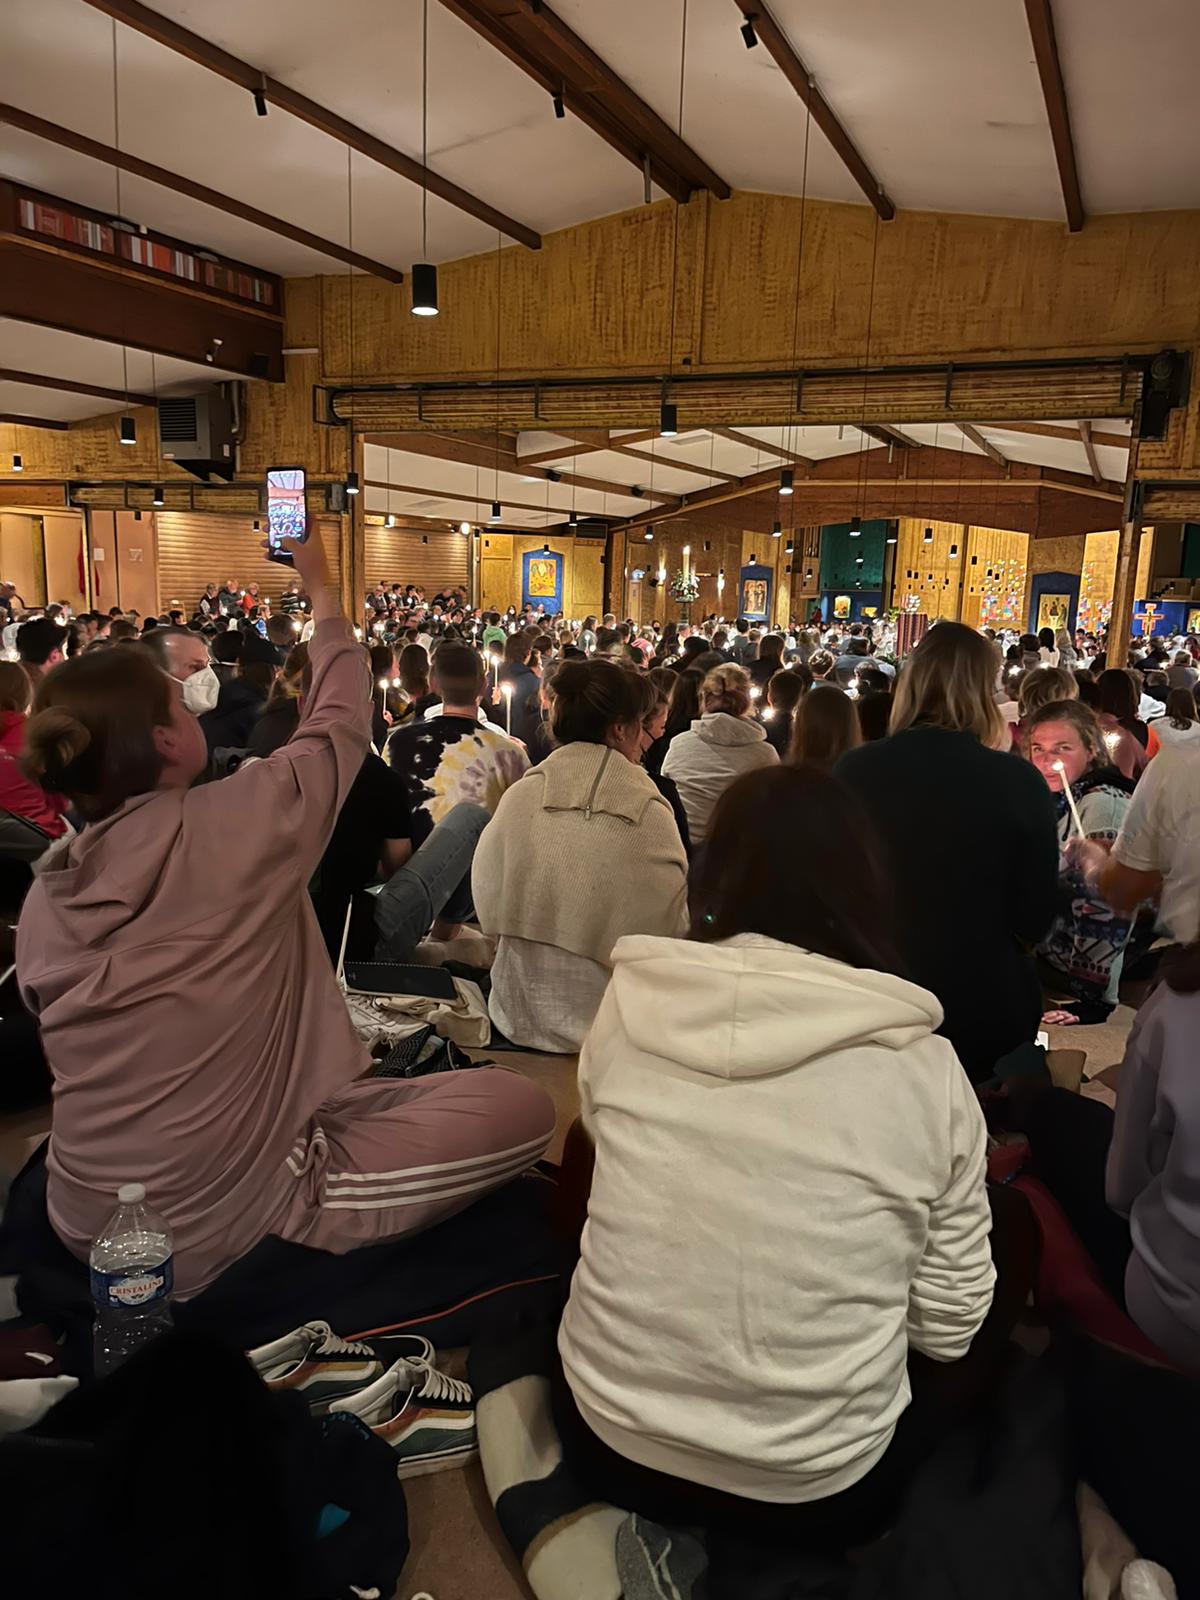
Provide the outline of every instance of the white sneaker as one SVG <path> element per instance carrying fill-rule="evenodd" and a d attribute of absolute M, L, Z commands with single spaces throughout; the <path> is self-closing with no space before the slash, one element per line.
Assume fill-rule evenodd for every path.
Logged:
<path fill-rule="evenodd" d="M 333 1402 L 353 1395 L 376 1382 L 399 1357 L 432 1364 L 436 1356 L 430 1341 L 416 1334 L 388 1334 L 357 1341 L 346 1341 L 335 1335 L 326 1321 L 314 1320 L 272 1342 L 248 1351 L 248 1358 L 268 1388 L 276 1392 L 299 1392 L 317 1415 L 330 1409 Z"/>
<path fill-rule="evenodd" d="M 333 1404 L 329 1409 L 354 1413 L 397 1452 L 399 1477 L 405 1478 L 455 1467 L 476 1453 L 477 1444 L 473 1395 L 469 1385 L 440 1373 L 425 1360 L 400 1360 L 379 1380 L 366 1389 Z"/>

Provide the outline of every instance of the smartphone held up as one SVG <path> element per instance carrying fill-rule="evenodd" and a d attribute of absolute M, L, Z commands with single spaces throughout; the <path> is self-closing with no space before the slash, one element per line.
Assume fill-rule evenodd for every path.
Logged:
<path fill-rule="evenodd" d="M 281 547 L 283 539 L 305 544 L 309 533 L 305 494 L 305 473 L 302 468 L 270 469 L 267 474 L 267 514 L 268 560 L 282 564 L 294 566 L 292 556 Z"/>

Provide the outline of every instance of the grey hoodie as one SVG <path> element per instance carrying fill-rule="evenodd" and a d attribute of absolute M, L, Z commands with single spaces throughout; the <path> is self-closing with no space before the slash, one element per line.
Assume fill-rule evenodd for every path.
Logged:
<path fill-rule="evenodd" d="M 764 727 L 757 721 L 720 712 L 710 712 L 693 721 L 690 729 L 676 735 L 668 748 L 661 772 L 676 783 L 687 817 L 689 833 L 694 845 L 706 836 L 712 813 L 724 790 L 744 772 L 778 764 L 778 754 L 767 741 Z"/>

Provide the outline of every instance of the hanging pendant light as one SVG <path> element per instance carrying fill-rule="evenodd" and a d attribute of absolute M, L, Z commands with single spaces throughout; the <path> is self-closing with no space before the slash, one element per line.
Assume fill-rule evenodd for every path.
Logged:
<path fill-rule="evenodd" d="M 794 493 L 794 470 L 790 467 L 786 467 L 781 470 L 779 491 L 780 495 L 790 495 Z"/>
<path fill-rule="evenodd" d="M 119 442 L 123 445 L 134 446 L 137 442 L 135 417 L 129 415 L 125 415 L 120 418 L 119 429 Z"/>
<path fill-rule="evenodd" d="M 773 538 L 780 538 L 782 534 L 781 520 L 776 518 L 773 523 L 771 532 Z"/>
<path fill-rule="evenodd" d="M 498 523 L 501 519 L 501 503 L 497 500 L 492 503 L 489 519 L 490 524 Z"/>
<path fill-rule="evenodd" d="M 437 267 L 429 262 L 415 263 L 411 270 L 411 283 L 412 297 L 411 310 L 413 315 L 430 317 L 439 315 L 437 271 Z"/>
<path fill-rule="evenodd" d="M 664 401 L 660 407 L 660 436 L 666 438 L 673 438 L 678 436 L 678 428 L 677 407 L 673 402 Z"/>
<path fill-rule="evenodd" d="M 756 47 L 759 42 L 752 18 L 748 17 L 739 29 L 747 50 Z"/>
<path fill-rule="evenodd" d="M 849 536 L 853 538 L 860 537 L 862 532 L 861 518 L 856 516 L 851 519 L 849 526 Z"/>
<path fill-rule="evenodd" d="M 162 508 L 165 503 L 163 486 L 159 485 L 154 485 L 152 495 L 152 505 L 156 508 Z"/>
<path fill-rule="evenodd" d="M 12 470 L 15 472 L 21 472 L 23 469 L 23 463 L 22 456 L 18 453 L 14 453 L 12 459 Z"/>
<path fill-rule="evenodd" d="M 389 529 L 393 529 L 397 523 L 394 514 L 389 512 L 385 518 L 385 526 Z"/>
<path fill-rule="evenodd" d="M 578 525 L 578 519 L 576 511 L 572 509 L 568 518 L 568 528 L 573 531 L 577 529 Z"/>
<path fill-rule="evenodd" d="M 654 537 L 654 531 L 652 526 L 648 526 L 645 531 L 644 538 L 647 542 L 652 541 Z"/>
<path fill-rule="evenodd" d="M 360 481 L 359 474 L 355 471 L 351 470 L 347 475 L 345 486 L 345 491 L 348 496 L 357 496 L 360 492 Z"/>
<path fill-rule="evenodd" d="M 890 545 L 896 545 L 898 541 L 896 533 L 893 531 L 889 531 L 885 539 L 885 544 Z"/>
<path fill-rule="evenodd" d="M 923 543 L 926 545 L 932 544 L 934 535 L 932 527 L 928 526 L 924 529 Z"/>
<path fill-rule="evenodd" d="M 422 208 L 421 216 L 423 261 L 413 265 L 411 273 L 411 310 L 413 315 L 425 317 L 437 316 L 439 312 L 437 273 L 436 266 L 429 261 L 427 214 L 428 210 L 428 189 L 427 184 L 428 160 L 428 0 L 423 0 L 422 15 Z"/>

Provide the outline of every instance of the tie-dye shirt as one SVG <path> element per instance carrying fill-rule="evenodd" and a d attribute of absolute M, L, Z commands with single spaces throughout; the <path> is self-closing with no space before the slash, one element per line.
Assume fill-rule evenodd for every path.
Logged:
<path fill-rule="evenodd" d="M 414 847 L 418 847 L 455 805 L 464 802 L 481 806 L 493 814 L 505 790 L 522 776 L 531 764 L 523 747 L 492 724 L 463 716 L 441 714 L 395 730 L 387 742 L 385 757 L 389 765 L 403 777 L 409 792 Z"/>

